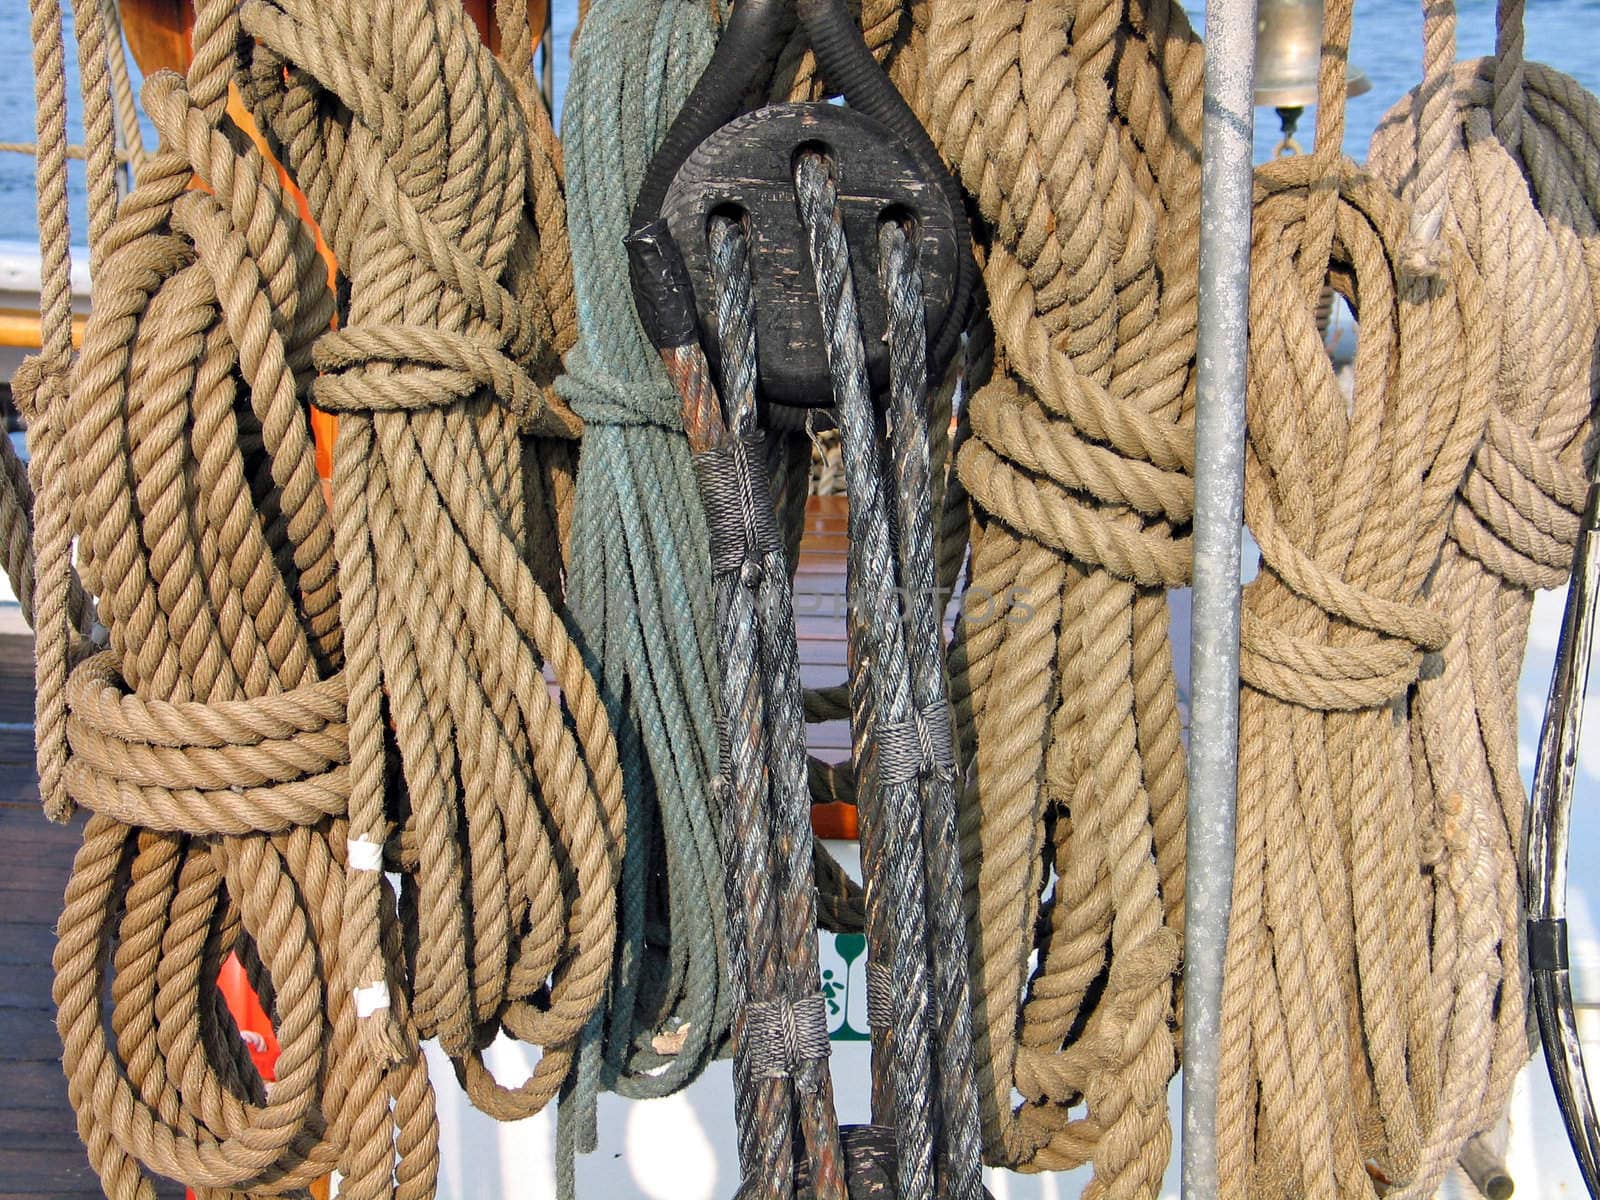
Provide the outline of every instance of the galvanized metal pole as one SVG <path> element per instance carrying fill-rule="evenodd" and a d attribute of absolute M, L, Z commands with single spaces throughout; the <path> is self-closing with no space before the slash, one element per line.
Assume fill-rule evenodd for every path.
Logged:
<path fill-rule="evenodd" d="M 1219 1196 L 1216 1126 L 1223 970 L 1234 863 L 1234 816 L 1237 797 L 1240 581 L 1252 167 L 1255 0 L 1208 0 L 1205 15 L 1205 61 L 1198 317 L 1193 591 L 1184 974 L 1182 1189 L 1185 1200 L 1216 1200 Z"/>

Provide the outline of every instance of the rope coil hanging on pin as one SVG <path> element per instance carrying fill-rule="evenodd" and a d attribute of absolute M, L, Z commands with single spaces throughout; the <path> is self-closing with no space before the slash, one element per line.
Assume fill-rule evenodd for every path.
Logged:
<path fill-rule="evenodd" d="M 1505 1112 L 1513 1079 L 1527 1059 L 1522 953 L 1522 841 L 1528 820 L 1517 752 L 1516 697 L 1535 589 L 1558 586 L 1568 577 L 1594 457 L 1592 350 L 1600 323 L 1600 280 L 1594 273 L 1592 249 L 1600 230 L 1600 194 L 1584 164 L 1600 145 L 1600 102 L 1563 74 L 1523 59 L 1523 5 L 1499 4 L 1495 56 L 1456 64 L 1454 7 L 1429 9 L 1424 83 L 1385 117 L 1372 141 L 1371 169 L 1416 204 L 1418 224 L 1459 237 L 1482 275 L 1497 334 L 1496 380 L 1485 436 L 1462 486 L 1445 550 L 1431 588 L 1445 612 L 1456 614 L 1440 677 L 1418 685 L 1420 783 L 1453 800 L 1486 847 L 1474 887 L 1495 899 L 1481 986 L 1492 994 L 1496 1039 L 1487 1078 L 1474 1103 L 1459 1099 L 1469 1131 L 1491 1127 Z"/>
<path fill-rule="evenodd" d="M 962 807 L 961 839 L 973 964 L 977 1075 L 987 1161 L 1025 1171 L 1095 1165 L 1091 1194 L 1139 1195 L 1158 1187 L 1170 1152 L 1166 1085 L 1175 1067 L 1176 985 L 1183 899 L 1183 768 L 1164 590 L 1187 581 L 1198 202 L 1201 47 L 1175 4 L 928 5 L 917 108 L 982 213 L 983 272 L 996 338 L 994 379 L 969 399 L 970 433 L 958 452 L 959 479 L 974 508 L 966 606 L 950 661 L 959 751 L 975 768 Z"/>
<path fill-rule="evenodd" d="M 71 748 L 60 777 L 66 795 L 93 808 L 58 925 L 55 992 L 69 1091 L 92 1163 L 111 1196 L 151 1195 L 143 1169 L 208 1187 L 292 1191 L 338 1167 L 354 1180 L 389 1177 L 394 1130 L 416 1151 L 404 1172 L 413 1195 L 432 1189 L 432 1101 L 418 1060 L 385 1077 L 354 1051 L 354 1016 L 337 952 L 342 820 L 349 789 L 331 537 L 299 400 L 309 378 L 311 340 L 333 313 L 323 265 L 273 176 L 219 133 L 239 24 L 228 6 L 208 5 L 198 14 L 195 63 L 186 84 L 169 75 L 151 79 L 145 103 L 164 141 L 113 220 L 108 203 L 95 207 L 96 306 L 60 417 L 67 459 L 44 454 L 39 521 L 77 519 L 78 562 L 109 631 L 110 650 L 75 667 L 59 708 L 40 690 L 40 730 L 61 719 Z M 281 1050 L 277 1085 L 267 1098 L 213 984 L 224 956 L 236 950 L 275 1019 Z M 106 97 L 86 95 L 92 143 L 107 143 Z M 80 54 L 98 54 L 95 4 L 78 12 Z M 47 226 L 66 211 L 59 191 L 40 205 Z M 257 495 L 271 496 L 272 520 L 259 520 Z M 195 172 L 212 184 L 210 193 L 188 190 Z M 41 620 L 41 660 L 54 629 Z"/>
<path fill-rule="evenodd" d="M 566 449 L 525 473 L 519 431 L 561 440 L 577 433 L 577 420 L 547 392 L 570 322 L 559 178 L 545 113 L 522 70 L 510 85 L 455 6 L 439 3 L 426 15 L 438 27 L 437 60 L 415 62 L 377 42 L 369 56 L 332 51 L 349 39 L 316 5 L 246 6 L 245 29 L 317 91 L 336 96 L 350 113 L 302 129 L 292 90 L 274 125 L 351 288 L 342 328 L 318 341 L 317 404 L 342 414 L 333 485 L 352 698 L 353 825 L 356 837 L 382 842 L 395 815 L 384 811 L 382 693 L 394 718 L 413 852 L 402 843 L 402 914 L 418 941 L 409 970 L 418 1024 L 451 1054 L 472 1100 L 502 1120 L 537 1111 L 558 1089 L 609 973 L 622 828 L 618 766 L 605 712 L 559 614 L 536 579 L 555 583 L 562 518 L 556 506 Z M 529 1079 L 514 1089 L 498 1085 L 483 1063 L 480 1049 L 496 1024 L 545 1050 Z M 348 882 L 346 935 L 380 977 L 361 896 L 369 876 L 357 873 Z M 348 170 L 362 178 L 365 204 L 350 204 L 339 191 Z M 528 47 L 525 14 L 519 13 L 506 45 Z M 429 86 L 393 114 L 385 99 L 397 104 L 420 76 Z M 558 705 L 540 672 L 546 666 L 563 692 Z M 356 86 L 363 71 L 379 92 Z"/>
<path fill-rule="evenodd" d="M 703 4 L 669 0 L 657 4 L 600 3 L 587 14 L 577 46 L 563 122 L 580 331 L 556 388 L 586 423 L 574 508 L 569 593 L 573 614 L 619 734 L 630 835 L 620 888 L 617 957 L 606 1014 L 587 1035 L 574 1084 L 574 1106 L 563 1105 L 561 1186 L 572 1187 L 565 1147 L 595 1148 L 594 1094 L 600 1085 L 634 1097 L 666 1095 L 696 1078 L 725 1039 L 733 998 L 728 984 L 717 814 L 709 789 L 717 768 L 713 721 L 715 654 L 705 530 L 673 389 L 633 315 L 622 237 L 628 230 L 629 203 L 662 136 L 711 53 L 714 31 Z"/>
<path fill-rule="evenodd" d="M 337 1168 L 350 1195 L 433 1194 L 438 1133 L 419 1039 L 439 1035 L 457 1055 L 470 1095 L 498 1116 L 529 1112 L 554 1094 L 608 974 L 622 818 L 614 746 L 594 687 L 539 581 L 556 582 L 575 420 L 547 391 L 572 322 L 558 161 L 528 74 L 528 30 L 502 5 L 508 78 L 454 3 L 418 3 L 404 44 L 363 6 L 202 3 L 189 78 L 152 76 L 143 99 L 163 141 L 111 218 L 111 93 L 86 69 L 97 298 L 70 386 L 38 424 L 36 531 L 41 671 L 59 670 L 63 701 L 39 689 L 43 794 L 93 807 L 59 927 L 56 992 L 70 1093 L 93 1164 L 111 1196 L 149 1195 L 144 1169 L 208 1188 L 290 1193 Z M 227 953 L 238 953 L 281 1041 L 277 1083 L 267 1097 L 214 987 Z M 230 83 L 280 151 L 341 265 L 350 293 L 336 333 L 326 267 L 269 164 L 223 114 Z M 480 1048 L 499 1026 L 544 1047 L 532 1079 L 504 1090 L 481 1065 Z M 65 676 L 66 637 L 88 620 L 64 570 L 70 535 L 110 645 Z M 338 530 L 324 505 L 305 414 L 311 397 L 343 415 L 334 484 Z M 63 189 L 46 170 L 47 293 L 65 298 Z M 60 12 L 41 0 L 34 23 L 42 93 L 60 100 Z M 95 3 L 77 14 L 81 56 L 104 59 Z M 41 146 L 65 146 L 58 107 L 41 105 Z M 379 867 L 400 872 L 398 898 Z"/>
<path fill-rule="evenodd" d="M 1474 884 L 1486 846 L 1456 797 L 1433 794 L 1411 775 L 1413 690 L 1430 656 L 1448 648 L 1450 625 L 1427 591 L 1453 518 L 1457 488 L 1482 436 L 1493 385 L 1495 348 L 1478 273 L 1451 234 L 1424 248 L 1429 225 L 1340 155 L 1350 3 L 1328 6 L 1319 81 L 1319 126 L 1313 154 L 1260 167 L 1256 188 L 1245 515 L 1262 553 L 1261 574 L 1245 588 L 1237 861 L 1225 978 L 1219 1139 L 1225 1185 L 1270 1195 L 1430 1195 L 1470 1133 L 1464 1089 L 1482 1089 L 1494 1041 L 1486 967 L 1495 958 Z M 1361 328 L 1352 402 L 1340 391 L 1313 319 L 1324 277 L 1356 309 Z"/>

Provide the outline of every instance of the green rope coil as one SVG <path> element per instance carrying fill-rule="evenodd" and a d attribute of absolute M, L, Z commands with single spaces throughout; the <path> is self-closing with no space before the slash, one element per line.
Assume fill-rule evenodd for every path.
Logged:
<path fill-rule="evenodd" d="M 592 1024 L 563 1115 L 563 1191 L 570 1188 L 570 1147 L 594 1148 L 594 1094 L 601 1087 L 635 1098 L 668 1095 L 698 1076 L 724 1043 L 734 999 L 728 979 L 717 816 L 710 799 L 717 766 L 713 701 L 716 665 L 707 534 L 674 391 L 636 319 L 623 243 L 631 206 L 654 150 L 711 56 L 716 34 L 705 6 L 695 0 L 596 0 L 577 44 L 563 127 L 579 337 L 556 389 L 586 421 L 572 529 L 569 603 L 618 732 L 628 812 L 628 841 L 619 902 L 618 952 L 608 1012 Z"/>

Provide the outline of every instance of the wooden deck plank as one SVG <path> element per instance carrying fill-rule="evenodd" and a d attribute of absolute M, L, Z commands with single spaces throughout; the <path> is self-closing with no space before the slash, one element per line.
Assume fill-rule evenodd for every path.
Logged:
<path fill-rule="evenodd" d="M 14 921 L 7 918 L 0 927 L 0 966 L 35 964 L 49 966 L 55 945 L 54 924 Z M 5 1099 L 0 1094 L 0 1105 Z"/>
<path fill-rule="evenodd" d="M 28 963 L 10 965 L 0 973 L 0 1009 L 14 1008 L 51 1009 L 52 972 L 48 963 Z M 4 1109 L 0 1107 L 0 1124 L 3 1124 Z"/>
<path fill-rule="evenodd" d="M 20 1149 L 0 1147 L 0 1179 L 23 1195 L 34 1194 L 60 1197 L 101 1194 L 98 1181 L 81 1147 L 60 1150 Z"/>

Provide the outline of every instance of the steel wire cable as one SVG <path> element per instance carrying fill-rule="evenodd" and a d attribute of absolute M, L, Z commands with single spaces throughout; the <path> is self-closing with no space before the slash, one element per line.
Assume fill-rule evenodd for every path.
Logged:
<path fill-rule="evenodd" d="M 780 643 L 794 639 L 786 554 L 773 506 L 765 447 L 755 421 L 755 366 L 751 299 L 742 243 L 721 227 L 715 238 L 726 394 L 733 397 L 734 413 L 727 418 L 704 352 L 692 336 L 693 317 L 675 309 L 669 322 L 683 341 L 656 341 L 682 403 L 682 415 L 709 530 L 719 648 L 719 746 L 722 771 L 714 784 L 722 815 L 730 964 L 739 1001 L 732 1022 L 742 1195 L 784 1199 L 793 1194 L 798 1175 L 793 1136 L 797 1124 L 805 1140 L 807 1173 L 815 1196 L 843 1200 L 844 1168 L 826 1063 L 829 1045 L 816 961 L 811 839 L 797 667 Z M 630 253 L 655 259 L 646 275 L 676 257 L 663 228 L 643 227 L 630 236 Z M 776 752 L 790 761 L 776 762 L 767 720 L 774 710 L 798 728 L 778 733 Z M 645 304 L 652 338 L 662 331 L 658 298 Z M 665 299 L 682 302 L 688 286 L 673 280 Z M 793 694 L 775 695 L 774 680 Z"/>
<path fill-rule="evenodd" d="M 883 493 L 877 430 L 846 239 L 831 165 L 821 153 L 805 152 L 796 161 L 795 184 L 813 270 L 836 405 L 849 504 L 848 524 L 850 547 L 846 590 L 852 612 L 851 634 L 863 642 L 853 661 L 863 663 L 875 710 L 876 798 L 889 840 L 882 864 L 892 925 L 893 1111 L 897 1136 L 897 1183 L 901 1200 L 921 1200 L 934 1194 L 935 1115 L 923 835 L 918 808 L 918 782 L 927 739 L 927 715 L 915 708 L 904 631 L 899 618 L 890 519 Z"/>
<path fill-rule="evenodd" d="M 759 633 L 757 670 L 763 686 L 767 798 L 771 839 L 766 870 L 777 892 L 776 921 L 771 930 L 786 978 L 777 1002 L 788 1007 L 820 1001 L 820 972 L 815 931 L 817 906 L 813 873 L 804 719 L 786 549 L 778 533 L 765 454 L 749 454 L 749 491 L 740 498 L 746 509 L 746 560 L 740 568 L 739 586 L 751 591 Z M 754 309 L 747 238 L 740 223 L 719 216 L 710 223 L 713 278 L 718 290 L 719 333 L 723 349 L 725 403 L 732 405 L 728 444 L 759 445 Z M 844 1195 L 843 1164 L 826 1058 L 807 1055 L 790 1064 L 797 1108 L 817 1197 Z M 765 521 L 771 528 L 753 537 L 756 522 Z M 735 728 L 726 709 L 723 716 L 731 740 Z"/>
<path fill-rule="evenodd" d="M 922 288 L 913 243 L 901 223 L 888 219 L 879 226 L 879 280 L 887 299 L 891 407 L 888 420 L 891 461 L 889 488 L 895 498 L 895 537 L 913 702 L 921 720 L 918 729 L 922 760 L 919 782 L 926 867 L 939 1092 L 943 1128 L 939 1146 L 947 1196 L 969 1200 L 982 1196 L 980 1128 L 974 1079 L 970 991 L 957 827 L 956 779 L 939 614 L 931 478 L 925 316 Z"/>

